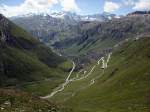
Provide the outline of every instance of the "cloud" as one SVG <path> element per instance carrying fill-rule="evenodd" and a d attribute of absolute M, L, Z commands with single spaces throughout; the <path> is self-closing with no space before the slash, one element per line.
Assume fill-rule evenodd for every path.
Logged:
<path fill-rule="evenodd" d="M 136 2 L 133 8 L 135 10 L 150 10 L 150 0 L 138 0 L 140 1 Z"/>
<path fill-rule="evenodd" d="M 76 0 L 60 0 L 61 6 L 62 6 L 64 11 L 80 11 L 80 10 L 75 1 Z"/>
<path fill-rule="evenodd" d="M 36 13 L 49 12 L 49 8 L 54 4 L 58 3 L 58 1 L 56 0 L 25 0 L 23 3 L 17 6 L 8 6 L 4 4 L 3 3 L 0 7 L 0 13 L 1 13 L 8 17 L 20 15 L 25 14 L 32 13 Z"/>
<path fill-rule="evenodd" d="M 123 0 L 123 5 L 127 6 L 131 6 L 133 10 L 150 10 L 150 0 Z"/>
<path fill-rule="evenodd" d="M 8 6 L 4 4 L 1 4 L 0 7 L 0 13 L 1 13 L 8 17 L 16 16 L 21 15 L 32 13 L 36 13 L 34 14 L 41 13 L 48 13 L 50 12 L 50 8 L 52 8 L 52 6 L 56 4 L 60 4 L 61 5 L 63 9 L 61 10 L 68 11 L 79 11 L 79 9 L 75 1 L 76 0 L 25 0 L 22 4 L 15 6 Z"/>
<path fill-rule="evenodd" d="M 106 1 L 104 5 L 104 11 L 107 12 L 113 12 L 119 9 L 120 8 L 120 4 L 118 3 L 113 2 L 109 1 Z"/>
<path fill-rule="evenodd" d="M 123 5 L 127 6 L 131 6 L 135 5 L 135 0 L 123 0 Z"/>

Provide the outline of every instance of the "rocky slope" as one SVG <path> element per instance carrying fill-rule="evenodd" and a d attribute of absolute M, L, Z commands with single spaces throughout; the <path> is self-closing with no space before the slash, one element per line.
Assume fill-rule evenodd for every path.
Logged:
<path fill-rule="evenodd" d="M 144 35 L 150 35 L 149 30 L 150 32 L 150 14 L 137 14 L 136 16 L 132 15 L 130 16 L 126 16 L 119 19 L 114 19 L 106 22 L 98 23 L 91 23 L 83 22 L 78 25 L 79 27 L 80 25 L 78 35 L 73 38 L 69 39 L 65 39 L 64 41 L 57 42 L 53 45 L 56 49 L 60 49 L 61 52 L 73 56 L 79 56 L 84 57 L 82 56 L 89 57 L 90 60 L 92 56 L 93 58 L 101 55 L 108 51 L 110 51 L 112 47 L 116 45 L 117 43 L 118 45 L 120 44 L 124 41 L 134 37 L 140 37 Z"/>
<path fill-rule="evenodd" d="M 57 41 L 61 41 L 65 39 L 72 38 L 78 36 L 80 30 L 78 24 L 82 21 L 88 21 L 92 22 L 95 21 L 100 22 L 107 21 L 111 19 L 116 18 L 116 15 L 107 13 L 91 15 L 84 15 L 82 16 L 75 13 L 67 12 L 58 12 L 60 13 L 45 14 L 33 15 L 33 14 L 17 17 L 9 18 L 18 25 L 24 28 L 25 29 L 40 40 L 48 44 L 49 45 L 54 43 Z"/>

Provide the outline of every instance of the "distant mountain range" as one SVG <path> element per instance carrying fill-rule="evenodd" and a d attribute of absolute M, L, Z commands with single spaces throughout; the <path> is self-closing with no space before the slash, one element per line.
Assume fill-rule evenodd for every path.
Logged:
<path fill-rule="evenodd" d="M 134 37 L 138 35 L 146 35 L 149 33 L 150 29 L 149 21 L 150 19 L 150 14 L 146 12 L 142 11 L 136 11 L 126 16 L 122 16 L 118 17 L 117 16 L 113 14 L 105 13 L 99 15 L 79 16 L 74 13 L 60 12 L 62 13 L 56 13 L 50 14 L 53 16 L 45 15 L 37 15 L 25 17 L 19 17 L 11 20 L 13 21 L 17 24 L 25 29 L 40 40 L 47 44 L 49 46 L 55 47 L 55 49 L 57 49 L 61 51 L 61 53 L 65 53 L 65 55 L 73 56 L 78 55 L 85 55 L 85 57 L 90 59 L 94 57 L 94 58 L 102 54 L 103 50 L 111 49 L 112 46 L 128 38 Z M 98 21 L 92 19 L 93 17 L 100 18 L 102 18 Z M 91 19 L 87 22 L 85 18 L 89 18 L 87 20 Z M 82 17 L 84 20 L 80 21 Z"/>
<path fill-rule="evenodd" d="M 115 14 L 104 13 L 102 14 L 88 15 L 82 16 L 75 13 L 67 12 L 58 12 L 60 13 L 45 14 L 41 14 L 37 15 L 33 14 L 23 15 L 16 17 L 9 18 L 12 20 L 12 21 L 26 30 L 34 36 L 38 38 L 39 40 L 44 42 L 48 44 L 49 45 L 53 44 L 56 42 L 61 41 L 68 38 L 73 38 L 77 36 L 79 29 L 79 27 L 80 23 L 84 22 L 95 23 L 107 21 L 118 18 L 120 18 L 120 17 L 115 15 Z"/>
<path fill-rule="evenodd" d="M 63 53 L 66 53 L 71 56 L 81 56 L 82 58 L 85 57 L 90 60 L 91 59 L 98 57 L 103 54 L 110 50 L 114 46 L 117 44 L 119 45 L 123 41 L 136 37 L 140 37 L 150 35 L 150 14 L 144 13 L 143 14 L 139 13 L 140 14 L 133 15 L 121 17 L 120 19 L 114 19 L 109 21 L 99 22 L 81 22 L 77 25 L 79 29 L 78 30 L 74 38 L 68 38 L 62 41 L 57 42 L 54 44 L 53 45 L 56 49 L 60 49 Z M 67 37 L 71 37 L 73 35 L 71 35 Z M 87 62 L 87 59 L 86 61 L 83 62 Z M 74 30 L 71 31 L 74 32 Z"/>
<path fill-rule="evenodd" d="M 57 13 L 53 13 L 49 15 L 55 18 L 60 18 L 66 20 L 70 19 L 68 20 L 80 21 L 97 21 L 102 22 L 108 20 L 110 20 L 114 18 L 118 18 L 120 17 L 114 14 L 107 13 L 105 12 L 101 14 L 86 15 L 77 15 L 76 13 L 66 12 L 61 12 Z"/>
<path fill-rule="evenodd" d="M 120 18 L 120 16 L 117 16 L 117 15 L 105 12 L 104 12 L 101 14 L 84 15 L 79 15 L 75 13 L 71 12 L 61 11 L 63 12 L 56 12 L 49 14 L 48 13 L 34 14 L 30 13 L 25 15 L 21 15 L 13 17 L 12 18 L 27 17 L 35 16 L 39 15 L 44 16 L 50 16 L 57 19 L 62 19 L 68 21 L 76 22 L 83 21 L 98 21 L 102 22 L 108 20 L 110 20 L 114 18 Z"/>

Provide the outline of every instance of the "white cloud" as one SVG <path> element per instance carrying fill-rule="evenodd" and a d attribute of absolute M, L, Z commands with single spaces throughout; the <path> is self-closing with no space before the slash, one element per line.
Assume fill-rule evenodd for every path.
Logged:
<path fill-rule="evenodd" d="M 20 15 L 24 14 L 33 13 L 37 13 L 48 12 L 50 7 L 54 4 L 58 3 L 58 1 L 56 0 L 25 0 L 23 3 L 17 6 L 8 6 L 4 4 L 3 3 L 0 7 L 0 13 L 1 13 L 8 17 Z"/>
<path fill-rule="evenodd" d="M 107 12 L 113 12 L 119 9 L 120 8 L 120 4 L 114 2 L 108 1 L 106 1 L 104 5 L 104 11 Z"/>
<path fill-rule="evenodd" d="M 50 8 L 55 4 L 60 4 L 63 8 L 64 11 L 78 11 L 79 9 L 75 1 L 76 0 L 25 0 L 23 3 L 17 6 L 8 6 L 4 4 L 1 4 L 0 7 L 0 13 L 4 14 L 5 16 L 10 17 L 20 15 L 31 13 L 48 13 L 50 12 Z"/>
<path fill-rule="evenodd" d="M 76 0 L 60 0 L 61 6 L 62 6 L 64 11 L 80 11 L 80 10 L 75 1 Z"/>
<path fill-rule="evenodd" d="M 131 6 L 135 5 L 135 0 L 123 0 L 123 5 L 127 6 Z"/>
<path fill-rule="evenodd" d="M 133 8 L 135 10 L 150 10 L 150 0 L 138 0 L 140 1 L 136 2 Z"/>

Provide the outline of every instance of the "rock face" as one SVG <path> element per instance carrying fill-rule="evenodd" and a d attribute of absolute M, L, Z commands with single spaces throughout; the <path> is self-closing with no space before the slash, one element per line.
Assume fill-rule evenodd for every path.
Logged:
<path fill-rule="evenodd" d="M 132 13 L 127 14 L 129 15 L 127 16 L 137 15 L 150 14 L 150 11 L 136 11 Z"/>
<path fill-rule="evenodd" d="M 99 23 L 80 23 L 79 28 L 78 36 L 74 37 L 76 38 L 67 39 L 64 41 L 55 43 L 54 46 L 57 48 L 62 48 L 66 49 L 66 48 L 71 46 L 75 44 L 76 42 L 76 45 L 80 45 L 81 47 L 76 51 L 80 52 L 84 50 L 92 47 L 98 49 L 102 48 L 103 46 L 100 45 L 102 44 L 106 47 L 107 45 L 107 48 L 111 47 L 119 42 L 120 42 L 128 38 L 131 38 L 135 36 L 144 35 L 149 35 L 150 27 L 150 14 L 143 15 L 133 16 L 126 16 L 119 19 L 115 19 L 110 21 Z M 101 47 L 97 47 L 100 46 L 102 46 Z M 70 52 L 72 50 L 71 48 Z M 74 46 L 73 49 L 75 48 Z M 108 43 L 109 41 L 109 45 Z M 112 46 L 109 46 L 110 45 Z"/>
<path fill-rule="evenodd" d="M 46 14 L 36 15 L 32 15 L 19 17 L 11 18 L 11 20 L 17 24 L 25 29 L 40 40 L 48 44 L 52 44 L 58 41 L 62 41 L 62 40 L 75 37 L 79 30 L 81 30 L 77 27 L 81 27 L 77 24 L 80 24 L 82 21 L 87 22 L 101 22 L 108 21 L 108 20 L 116 18 L 116 15 L 107 13 L 91 15 L 84 15 L 86 16 L 77 15 L 76 13 L 64 12 L 60 12 L 58 13 Z"/>
<path fill-rule="evenodd" d="M 88 24 L 90 23 L 85 23 L 82 25 L 80 24 L 81 26 L 77 36 L 73 38 L 64 40 L 65 41 L 56 42 L 53 46 L 61 52 L 66 54 L 70 56 L 70 54 L 76 56 L 78 53 L 77 59 L 77 61 L 79 56 L 79 62 L 83 63 L 92 61 L 94 59 L 98 59 L 95 57 L 99 57 L 110 51 L 113 47 L 114 46 L 121 43 L 125 40 L 127 39 L 131 39 L 135 37 L 144 37 L 150 35 L 150 14 L 141 14 L 137 16 L 126 16 L 119 19 L 115 19 L 110 21 L 100 23 L 96 23 L 92 28 L 91 22 L 88 28 L 87 25 Z M 87 26 L 85 27 L 82 26 Z"/>
<path fill-rule="evenodd" d="M 0 14 L 0 42 L 1 44 L 6 42 L 7 41 L 9 36 L 7 32 L 8 28 L 8 23 L 3 16 L 3 15 Z"/>

